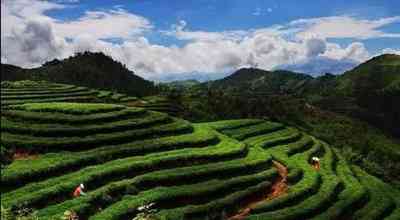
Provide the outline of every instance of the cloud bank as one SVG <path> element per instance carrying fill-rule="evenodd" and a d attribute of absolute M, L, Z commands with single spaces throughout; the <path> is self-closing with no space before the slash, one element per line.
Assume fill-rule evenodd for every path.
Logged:
<path fill-rule="evenodd" d="M 127 67 L 143 77 L 154 79 L 161 79 L 168 75 L 183 76 L 196 73 L 208 74 L 211 78 L 241 67 L 254 66 L 266 69 L 286 68 L 318 75 L 325 72 L 340 73 L 375 55 L 368 52 L 361 40 L 381 37 L 400 38 L 400 34 L 381 31 L 380 27 L 400 21 L 400 16 L 383 18 L 375 20 L 364 20 L 346 16 L 328 17 L 296 20 L 286 24 L 258 29 L 240 30 L 230 30 L 215 32 L 196 30 L 191 30 L 186 21 L 182 20 L 172 25 L 169 30 L 157 30 L 147 18 L 129 12 L 121 8 L 98 11 L 88 11 L 75 20 L 65 21 L 46 16 L 45 12 L 51 10 L 62 10 L 66 7 L 70 7 L 71 1 L 67 4 L 43 1 L 21 0 L 6 0 L 1 2 L 1 62 L 28 67 L 33 67 L 55 58 L 64 58 L 77 52 L 88 51 L 101 51 L 124 63 Z M 169 46 L 152 43 L 145 37 L 147 33 L 154 33 L 170 37 L 185 43 L 180 46 L 174 45 Z M 344 46 L 329 41 L 336 38 L 352 38 L 354 43 Z M 400 53 L 397 48 L 387 48 L 381 52 Z M 115 38 L 120 42 L 114 43 Z"/>

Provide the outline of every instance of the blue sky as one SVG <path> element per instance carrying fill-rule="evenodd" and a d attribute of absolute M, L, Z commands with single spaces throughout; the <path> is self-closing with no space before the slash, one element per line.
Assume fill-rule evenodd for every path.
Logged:
<path fill-rule="evenodd" d="M 212 78 L 241 67 L 254 65 L 266 69 L 285 68 L 304 71 L 310 70 L 310 74 L 317 75 L 330 70 L 330 64 L 334 73 L 339 73 L 373 56 L 388 52 L 397 54 L 400 50 L 400 1 L 363 1 L 359 0 L 345 1 L 302 1 L 254 0 L 244 1 L 236 0 L 158 1 L 144 0 L 128 1 L 114 0 L 110 1 L 72 0 L 43 1 L 25 0 L 4 0 L 2 4 L 2 41 L 17 44 L 37 43 L 49 51 L 44 51 L 37 46 L 33 45 L 34 50 L 20 52 L 17 45 L 2 49 L 2 61 L 23 66 L 34 66 L 53 58 L 62 58 L 83 50 L 101 51 L 124 63 L 138 74 L 151 79 L 162 79 L 167 76 L 175 75 L 177 79 L 198 74 L 208 75 Z M 28 34 L 30 38 L 21 40 L 21 36 Z M 324 62 L 323 69 L 317 66 Z M 47 43 L 41 39 L 47 36 Z M 342 63 L 344 68 L 338 68 Z"/>
<path fill-rule="evenodd" d="M 106 1 L 86 0 L 79 3 L 69 4 L 73 7 L 46 12 L 50 16 L 62 20 L 73 20 L 79 18 L 88 10 L 106 10 L 115 7 L 121 7 L 131 12 L 148 18 L 157 29 L 167 29 L 180 20 L 185 20 L 191 30 L 216 31 L 262 28 L 280 24 L 284 24 L 294 20 L 310 18 L 347 15 L 363 19 L 378 19 L 383 17 L 400 16 L 400 1 L 393 0 L 389 1 L 342 0 L 336 1 L 329 0 L 309 1 L 302 1 L 301 3 L 297 0 L 284 1 L 274 0 L 252 0 L 248 1 L 238 0 L 200 0 L 194 1 L 176 0 L 166 1 L 160 0 L 156 1 L 142 0 L 130 1 L 118 0 Z M 375 39 L 371 40 L 364 40 L 366 47 L 373 52 L 377 52 L 381 49 L 388 47 L 398 47 L 400 43 L 398 39 Z M 148 34 L 153 43 L 170 44 L 179 44 L 179 42 L 171 38 L 166 38 L 156 33 Z M 388 32 L 400 33 L 400 22 L 398 22 L 381 28 Z M 335 42 L 345 45 L 351 43 L 353 39 L 331 39 Z"/>

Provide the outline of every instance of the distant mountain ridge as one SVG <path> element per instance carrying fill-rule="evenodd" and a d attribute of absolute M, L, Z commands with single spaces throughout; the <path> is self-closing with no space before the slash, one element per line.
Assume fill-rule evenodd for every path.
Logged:
<path fill-rule="evenodd" d="M 306 74 L 292 72 L 283 70 L 269 71 L 264 70 L 255 68 L 242 68 L 235 72 L 231 75 L 220 80 L 213 81 L 208 83 L 211 88 L 232 90 L 236 90 L 238 92 L 249 90 L 258 92 L 275 93 L 279 93 L 294 92 L 305 83 L 313 79 L 312 77 Z"/>
<path fill-rule="evenodd" d="M 281 70 L 275 71 L 269 71 L 253 68 L 242 68 L 225 78 L 203 84 L 210 88 L 237 93 L 272 94 L 272 95 L 283 94 L 305 99 L 310 103 L 323 109 L 345 114 L 365 120 L 379 127 L 384 128 L 392 132 L 395 136 L 400 137 L 400 94 L 400 55 L 387 54 L 375 57 L 340 75 L 326 74 L 315 78 L 309 75 L 288 71 Z"/>
<path fill-rule="evenodd" d="M 229 71 L 228 73 L 208 73 L 194 72 L 190 72 L 188 73 L 165 73 L 157 75 L 150 75 L 149 74 L 148 79 L 156 82 L 165 83 L 175 82 L 180 81 L 195 80 L 201 82 L 205 82 L 214 80 L 221 79 L 229 75 Z"/>
<path fill-rule="evenodd" d="M 400 86 L 400 55 L 386 54 L 375 57 L 340 75 L 326 74 L 315 78 L 310 75 L 283 70 L 270 71 L 254 68 L 243 68 L 224 78 L 199 84 L 188 81 L 182 83 L 174 82 L 171 86 L 214 89 L 234 94 L 281 95 L 289 95 L 306 100 L 308 103 L 333 112 L 342 113 L 365 120 L 376 126 L 383 128 L 400 138 Z M 94 88 L 108 89 L 135 96 L 153 95 L 159 91 L 154 84 L 136 75 L 122 64 L 101 53 L 84 52 L 63 60 L 55 60 L 45 63 L 42 67 L 31 69 L 25 69 L 5 64 L 1 64 L 1 80 L 21 80 L 25 79 L 40 80 L 79 85 Z"/>
<path fill-rule="evenodd" d="M 32 69 L 24 69 L 6 64 L 1 64 L 1 80 L 12 80 L 10 81 L 27 79 L 34 80 L 44 80 L 54 82 L 71 84 L 95 88 L 112 90 L 136 96 L 141 96 L 153 94 L 157 91 L 153 83 L 153 82 L 146 80 L 141 77 L 136 75 L 131 71 L 126 68 L 123 64 L 112 59 L 112 58 L 101 53 L 84 52 L 60 61 L 56 59 L 43 64 L 41 67 Z"/>
<path fill-rule="evenodd" d="M 182 80 L 180 81 L 174 81 L 166 83 L 162 83 L 160 84 L 165 85 L 174 88 L 179 89 L 183 89 L 199 85 L 200 83 L 199 81 L 195 80 Z"/>

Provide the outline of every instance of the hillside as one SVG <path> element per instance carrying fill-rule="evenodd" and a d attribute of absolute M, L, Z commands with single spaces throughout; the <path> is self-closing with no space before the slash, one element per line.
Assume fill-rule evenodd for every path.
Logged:
<path fill-rule="evenodd" d="M 142 107 L 151 110 L 167 113 L 175 116 L 179 114 L 182 110 L 179 103 L 175 102 L 173 97 L 153 96 L 148 96 L 139 98 L 134 96 L 130 96 L 126 94 L 107 90 L 99 90 L 86 87 L 67 84 L 51 83 L 44 81 L 34 81 L 25 80 L 21 81 L 1 81 L 1 107 L 5 107 L 11 105 L 30 103 L 55 102 L 75 102 L 106 103 L 119 104 L 127 106 Z"/>
<path fill-rule="evenodd" d="M 156 93 L 157 91 L 152 82 L 146 80 L 136 75 L 131 71 L 127 69 L 124 65 L 101 53 L 96 53 L 87 52 L 75 54 L 76 55 L 63 60 L 55 60 L 45 63 L 41 67 L 32 69 L 10 68 L 10 65 L 2 64 L 1 81 L 7 80 L 11 81 L 20 80 L 42 80 L 60 83 L 70 84 L 94 88 L 111 90 L 135 96 L 141 96 L 150 95 Z M 9 70 L 3 72 L 3 69 Z"/>
<path fill-rule="evenodd" d="M 311 104 L 317 106 L 321 109 L 343 114 L 363 120 L 377 127 L 385 130 L 395 136 L 400 137 L 400 128 L 396 125 L 400 124 L 400 55 L 385 54 L 374 58 L 341 75 L 333 75 L 328 73 L 322 76 L 314 78 L 308 75 L 281 70 L 275 71 L 268 71 L 252 68 L 243 68 L 222 79 L 203 84 L 203 90 L 208 89 L 219 90 L 230 93 L 233 95 L 248 93 L 248 95 L 289 95 L 297 98 L 304 99 Z"/>
<path fill-rule="evenodd" d="M 129 1 L 37 0 L 1 0 L 0 129 L 0 220 L 400 220 L 400 1 L 244 1 L 232 0 L 168 1 L 146 0 Z"/>
<path fill-rule="evenodd" d="M 292 93 L 297 91 L 302 85 L 306 83 L 310 80 L 312 80 L 312 77 L 305 74 L 296 73 L 288 71 L 281 70 L 273 71 L 266 71 L 261 69 L 251 68 L 242 68 L 225 78 L 207 83 L 212 89 L 231 90 L 235 92 L 248 91 L 260 92 L 273 94 L 286 93 Z"/>
<path fill-rule="evenodd" d="M 183 80 L 181 81 L 175 81 L 164 83 L 160 83 L 160 85 L 169 87 L 178 89 L 180 90 L 195 86 L 196 86 L 200 84 L 200 82 L 196 80 Z"/>
<path fill-rule="evenodd" d="M 338 112 L 340 112 L 360 118 L 369 122 L 376 126 L 380 127 L 392 132 L 396 136 L 400 137 L 400 107 L 400 56 L 387 54 L 373 58 L 370 60 L 345 73 L 337 78 L 337 85 L 331 96 L 327 98 L 327 101 L 322 100 L 321 107 Z M 332 99 L 336 101 L 331 104 L 327 103 Z"/>
<path fill-rule="evenodd" d="M 286 88 L 297 85 L 297 90 L 305 93 L 323 87 L 338 87 L 337 77 L 328 74 L 315 80 L 299 74 L 293 77 L 292 73 L 282 72 L 284 79 L 292 79 L 289 83 L 283 79 L 263 90 L 260 86 L 270 72 L 261 72 L 255 81 L 250 78 L 246 82 L 255 89 L 239 94 L 236 89 L 204 89 L 202 85 L 195 84 L 194 91 L 184 89 L 185 96 L 175 90 L 165 97 L 153 96 L 138 98 L 110 91 L 91 89 L 87 87 L 39 81 L 2 82 L 1 95 L 2 106 L 1 131 L 1 176 L 2 182 L 1 193 L 2 215 L 23 212 L 41 219 L 60 219 L 66 213 L 76 213 L 80 219 L 131 219 L 145 215 L 138 208 L 154 202 L 152 219 L 283 219 L 398 219 L 400 215 L 400 192 L 398 187 L 399 151 L 397 143 L 378 130 L 363 122 L 320 109 Z M 189 109 L 178 109 L 171 100 L 190 106 L 188 114 L 200 121 L 208 117 L 216 121 L 196 124 L 158 111 L 170 112 L 179 115 Z M 87 195 L 75 198 L 71 194 L 80 183 L 85 183 Z M 310 163 L 313 156 L 321 158 L 320 167 Z M 366 170 L 386 179 L 391 185 L 365 172 Z M 222 118 L 255 118 L 218 121 Z M 279 87 L 279 94 L 269 93 Z M 328 89 L 316 95 L 324 94 Z"/>
<path fill-rule="evenodd" d="M 303 92 L 299 97 L 305 98 L 311 103 L 323 109 L 351 116 L 365 121 L 377 127 L 385 130 L 395 136 L 400 137 L 399 125 L 400 121 L 400 56 L 387 54 L 373 58 L 370 60 L 339 76 L 330 76 L 322 81 L 322 77 L 316 78 L 307 85 Z"/>
<path fill-rule="evenodd" d="M 1 68 L 1 81 L 8 80 L 24 80 L 27 78 L 26 71 L 23 69 L 17 66 L 6 64 L 0 64 Z"/>
<path fill-rule="evenodd" d="M 1 203 L 5 211 L 18 209 L 35 210 L 39 219 L 60 219 L 66 212 L 75 213 L 82 219 L 131 219 L 140 215 L 139 206 L 155 203 L 153 218 L 159 219 L 243 219 L 338 219 L 351 216 L 358 219 L 398 219 L 400 214 L 400 192 L 358 168 L 350 166 L 341 155 L 327 144 L 305 133 L 278 123 L 255 119 L 222 121 L 209 123 L 195 124 L 160 113 L 118 105 L 104 104 L 48 103 L 38 103 L 11 106 L 2 111 L 1 136 L 2 144 L 19 152 L 19 156 L 1 172 L 2 184 Z M 75 198 L 70 195 L 76 186 L 84 182 L 87 195 Z M 320 157 L 322 162 L 320 168 L 312 167 L 309 159 L 314 156 Z M 273 189 L 279 185 L 283 188 L 277 191 Z"/>
<path fill-rule="evenodd" d="M 400 102 L 398 73 L 397 68 L 399 56 L 391 55 L 383 55 L 375 58 L 342 75 L 326 74 L 316 78 L 290 72 L 286 72 L 280 77 L 277 72 L 266 71 L 255 69 L 242 69 L 224 79 L 191 87 L 181 92 L 181 102 L 184 110 L 181 115 L 186 119 L 197 122 L 239 118 L 259 118 L 263 117 L 273 120 L 287 123 L 322 139 L 341 151 L 346 159 L 361 166 L 369 172 L 399 186 L 400 181 L 399 170 L 400 137 L 396 132 L 399 128 L 399 118 Z M 373 85 L 377 81 L 375 88 L 361 89 L 363 85 Z M 379 79 L 374 79 L 373 76 L 383 79 L 384 83 L 379 84 Z M 368 105 L 362 105 L 362 100 L 366 101 Z M 347 84 L 342 82 L 353 82 Z"/>
<path fill-rule="evenodd" d="M 62 84 L 50 84 L 46 82 L 40 81 L 19 81 L 15 82 L 5 81 L 1 81 L 1 107 L 5 106 L 19 104 L 29 103 L 52 102 L 95 102 L 97 98 L 97 91 L 91 90 L 85 87 L 81 87 L 77 86 Z"/>

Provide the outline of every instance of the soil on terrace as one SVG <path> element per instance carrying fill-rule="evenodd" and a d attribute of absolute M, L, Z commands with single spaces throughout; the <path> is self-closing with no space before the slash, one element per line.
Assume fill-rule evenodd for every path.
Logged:
<path fill-rule="evenodd" d="M 13 155 L 13 160 L 28 160 L 37 159 L 38 157 L 38 155 L 34 153 L 28 151 L 20 150 L 16 150 L 14 154 Z"/>
<path fill-rule="evenodd" d="M 280 196 L 286 193 L 288 189 L 287 181 L 288 171 L 286 167 L 282 164 L 276 161 L 272 161 L 279 174 L 279 176 L 275 181 L 270 188 L 265 189 L 264 193 L 261 193 L 253 196 L 244 201 L 242 207 L 237 213 L 233 213 L 231 217 L 227 218 L 230 220 L 240 220 L 244 219 L 250 214 L 253 207 L 254 207 L 261 202 L 275 198 Z"/>

